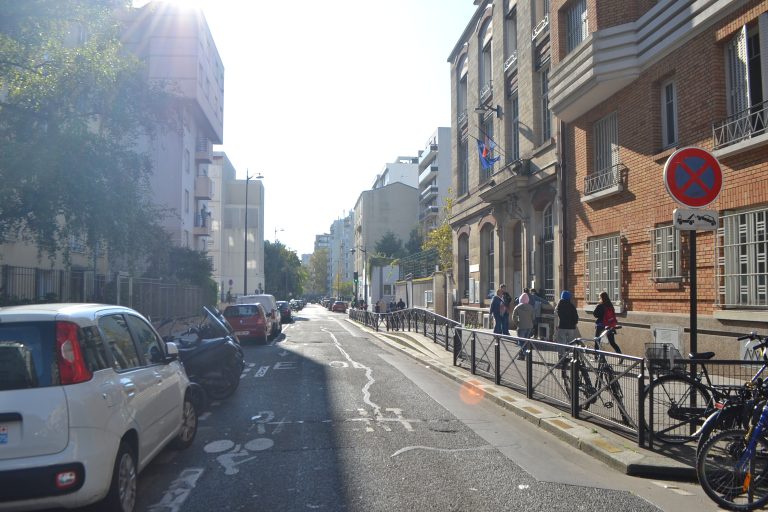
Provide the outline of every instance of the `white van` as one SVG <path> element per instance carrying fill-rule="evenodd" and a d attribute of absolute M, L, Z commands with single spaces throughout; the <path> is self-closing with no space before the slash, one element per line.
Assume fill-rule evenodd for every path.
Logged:
<path fill-rule="evenodd" d="M 260 303 L 265 310 L 265 312 L 270 318 L 272 327 L 270 335 L 275 336 L 280 333 L 282 328 L 281 323 L 281 316 L 274 296 L 270 294 L 255 294 L 253 295 L 243 295 L 238 297 L 236 303 L 239 304 L 245 304 Z"/>

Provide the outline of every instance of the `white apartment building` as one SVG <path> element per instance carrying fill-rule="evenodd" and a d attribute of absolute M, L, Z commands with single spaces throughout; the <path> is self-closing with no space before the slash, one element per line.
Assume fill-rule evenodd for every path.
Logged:
<path fill-rule="evenodd" d="M 444 217 L 443 207 L 451 191 L 452 178 L 451 169 L 451 127 L 439 127 L 429 138 L 424 148 L 419 151 L 418 163 L 419 217 L 420 231 L 424 235 L 439 226 Z"/>

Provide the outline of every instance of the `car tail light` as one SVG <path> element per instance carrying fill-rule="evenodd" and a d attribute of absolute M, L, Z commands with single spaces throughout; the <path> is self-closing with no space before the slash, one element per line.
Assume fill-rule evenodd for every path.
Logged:
<path fill-rule="evenodd" d="M 78 337 L 78 326 L 72 322 L 56 322 L 56 334 L 58 366 L 61 384 L 73 384 L 87 381 L 91 379 L 92 374 L 85 364 Z"/>

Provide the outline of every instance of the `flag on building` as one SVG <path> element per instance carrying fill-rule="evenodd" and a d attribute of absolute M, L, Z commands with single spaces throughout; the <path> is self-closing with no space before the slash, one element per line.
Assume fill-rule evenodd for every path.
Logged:
<path fill-rule="evenodd" d="M 477 140 L 479 156 L 482 169 L 486 170 L 492 167 L 495 162 L 499 161 L 500 157 L 501 156 L 493 157 L 493 151 L 495 147 L 495 143 L 487 136 L 485 136 L 485 141 Z"/>

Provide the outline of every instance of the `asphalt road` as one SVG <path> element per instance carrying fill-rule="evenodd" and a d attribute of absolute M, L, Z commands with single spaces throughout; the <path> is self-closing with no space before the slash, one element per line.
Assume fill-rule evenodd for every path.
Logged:
<path fill-rule="evenodd" d="M 201 417 L 197 439 L 191 448 L 182 452 L 166 450 L 140 475 L 138 510 L 156 512 L 187 511 L 422 511 L 587 510 L 592 511 L 717 510 L 697 485 L 626 477 L 494 404 L 462 392 L 460 385 L 433 371 L 349 321 L 347 316 L 310 305 L 297 314 L 296 322 L 284 326 L 282 335 L 267 346 L 245 345 L 247 366 L 235 396 L 211 406 Z"/>

